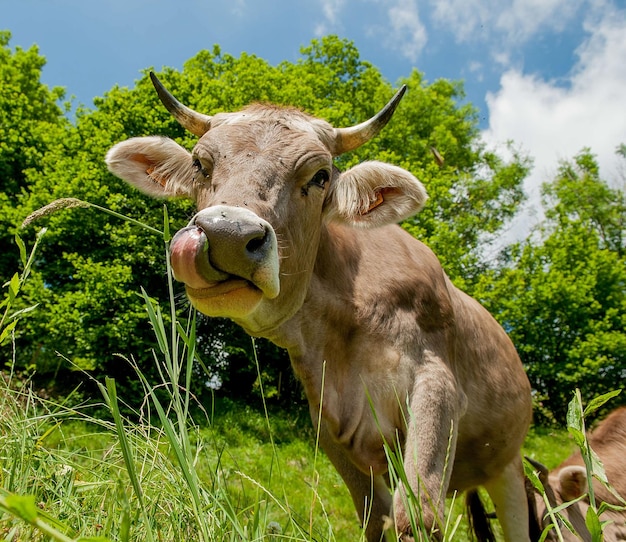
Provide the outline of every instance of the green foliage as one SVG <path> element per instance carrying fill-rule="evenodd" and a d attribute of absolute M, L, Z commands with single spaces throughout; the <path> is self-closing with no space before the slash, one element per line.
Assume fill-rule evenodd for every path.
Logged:
<path fill-rule="evenodd" d="M 15 338 L 18 366 L 34 368 L 41 384 L 61 392 L 77 369 L 88 370 L 95 376 L 112 375 L 123 389 L 138 390 L 132 371 L 122 357 L 132 358 L 150 379 L 155 377 L 151 350 L 157 346 L 145 321 L 141 288 L 160 302 L 168 298 L 161 279 L 165 271 L 160 238 L 147 230 L 89 209 L 75 207 L 36 219 L 23 235 L 32 236 L 36 227 L 48 226 L 46 241 L 40 248 L 30 284 L 23 292 L 24 306 L 40 303 L 40 310 L 24 320 Z M 7 231 L 15 231 L 27 215 L 59 198 L 78 198 L 157 228 L 162 223 L 161 204 L 142 195 L 108 173 L 102 158 L 112 145 L 129 137 L 156 134 L 168 136 L 190 149 L 196 140 L 174 121 L 160 103 L 146 75 L 132 89 L 115 87 L 95 101 L 95 110 L 80 109 L 72 126 L 54 103 L 63 95 L 58 89 L 50 91 L 38 82 L 43 60 L 34 49 L 27 52 L 9 50 L 7 35 L 1 43 L 3 88 L 0 115 L 9 120 L 11 137 L 4 139 L 0 163 L 11 169 L 12 187 L 0 202 L 0 217 Z M 491 239 L 521 198 L 520 183 L 528 166 L 519 155 L 506 165 L 480 147 L 475 110 L 459 103 L 464 98 L 461 84 L 440 80 L 428 85 L 416 70 L 403 81 L 410 89 L 389 126 L 373 141 L 337 161 L 344 168 L 366 159 L 388 160 L 409 169 L 425 182 L 432 201 L 419 218 L 406 223 L 407 229 L 434 246 L 454 280 L 471 286 L 480 270 L 480 244 Z M 256 100 L 298 106 L 339 126 L 348 126 L 373 116 L 394 92 L 375 67 L 361 59 L 353 43 L 329 36 L 305 47 L 299 60 L 272 66 L 260 58 L 245 53 L 237 58 L 222 52 L 217 46 L 188 60 L 181 72 L 168 68 L 159 77 L 182 102 L 199 111 L 211 113 L 237 109 Z M 204 380 L 222 381 L 224 393 L 258 397 L 260 387 L 250 340 L 230 322 L 202 319 L 199 323 L 200 349 L 211 376 L 196 372 L 196 394 L 207 393 Z M 268 343 L 257 341 L 267 396 L 291 405 L 300 399 L 300 388 L 294 383 L 286 354 Z M 172 231 L 184 225 L 193 211 L 191 202 L 180 201 L 169 204 Z M 9 239 L 2 240 L 2 256 L 12 260 L 15 250 Z M 21 108 L 18 116 L 10 97 L 19 91 Z M 432 146 L 445 158 L 442 167 L 433 159 Z"/>
<path fill-rule="evenodd" d="M 597 237 L 598 247 L 624 256 L 626 245 L 626 196 L 622 190 L 610 188 L 607 183 L 600 180 L 599 167 L 595 158 L 588 149 L 584 149 L 569 162 L 563 162 L 553 183 L 545 184 L 543 192 L 547 218 L 553 223 L 555 228 L 561 225 L 566 226 L 570 222 L 578 223 L 591 234 Z"/>
<path fill-rule="evenodd" d="M 0 85 L 2 89 L 0 96 L 0 123 L 3 135 L 0 145 L 0 179 L 2 179 L 4 196 L 11 199 L 18 195 L 23 186 L 24 172 L 38 165 L 49 148 L 58 144 L 54 142 L 60 133 L 56 128 L 62 127 L 66 122 L 56 102 L 63 97 L 63 90 L 59 88 L 51 90 L 39 82 L 39 74 L 46 61 L 34 46 L 26 51 L 18 47 L 13 52 L 8 46 L 11 35 L 7 32 L 0 32 Z"/>
<path fill-rule="evenodd" d="M 147 407 L 138 422 L 120 415 L 121 429 L 116 428 L 111 416 L 93 415 L 91 410 L 67 408 L 58 403 L 38 400 L 25 385 L 19 393 L 0 382 L 0 468 L 4 474 L 0 481 L 0 495 L 34 499 L 39 519 L 74 540 L 99 536 L 104 540 L 144 540 L 147 525 L 141 518 L 138 502 L 129 480 L 128 468 L 135 469 L 145 505 L 151 515 L 150 527 L 160 534 L 162 540 L 200 540 L 188 488 L 172 448 L 180 441 L 170 442 L 156 418 L 152 419 Z M 278 525 L 288 540 L 362 540 L 349 493 L 328 459 L 322 454 L 315 454 L 310 423 L 305 414 L 284 413 L 267 416 L 243 403 L 217 400 L 207 417 L 199 417 L 199 426 L 189 417 L 187 425 L 193 461 L 201 486 L 201 497 L 208 502 L 202 519 L 210 530 L 214 540 L 259 540 Z M 14 539 L 37 541 L 55 539 L 41 536 L 38 527 L 27 525 L 20 511 L 4 509 L 0 498 L 0 533 L 14 533 Z M 549 434 L 531 432 L 530 439 L 537 458 L 555 452 L 555 439 L 563 444 L 556 465 L 572 452 L 563 430 L 554 430 Z M 460 524 L 447 526 L 446 533 L 456 528 L 454 540 L 470 540 L 465 519 Z M 458 497 L 446 514 L 453 523 L 464 513 Z M 128 465 L 122 452 L 120 429 L 127 443 L 133 466 Z M 118 403 L 126 401 L 127 397 L 119 396 Z"/>
<path fill-rule="evenodd" d="M 42 236 L 46 233 L 44 228 L 39 233 L 29 255 L 27 256 L 26 246 L 20 237 L 16 235 L 15 241 L 19 248 L 20 254 L 20 258 L 23 269 L 21 273 L 16 272 L 4 286 L 8 289 L 6 294 L 0 303 L 0 310 L 2 310 L 0 317 L 0 346 L 7 343 L 14 338 L 15 330 L 20 319 L 37 308 L 37 305 L 29 306 L 22 308 L 18 310 L 14 310 L 14 306 L 31 272 L 37 248 Z"/>
<path fill-rule="evenodd" d="M 545 185 L 543 190 L 546 207 L 546 220 L 541 229 L 527 240 L 510 248 L 506 264 L 484 277 L 478 292 L 480 297 L 503 324 L 517 346 L 537 395 L 536 414 L 542 420 L 564 419 L 571 389 L 578 387 L 584 395 L 591 396 L 611 390 L 626 377 L 626 267 L 624 238 L 626 213 L 626 203 L 623 192 L 611 188 L 599 177 L 596 159 L 587 151 L 583 151 L 571 162 L 563 163 L 554 181 Z"/>
<path fill-rule="evenodd" d="M 0 134 L 0 229 L 0 281 L 5 282 L 14 268 L 15 259 L 14 252 L 9 249 L 20 217 L 15 208 L 21 198 L 31 190 L 27 175 L 41 170 L 46 154 L 61 145 L 65 129 L 70 126 L 56 102 L 64 96 L 61 88 L 49 89 L 40 82 L 40 73 L 45 61 L 35 46 L 26 51 L 18 47 L 14 50 L 9 48 L 10 34 L 0 30 Z"/>

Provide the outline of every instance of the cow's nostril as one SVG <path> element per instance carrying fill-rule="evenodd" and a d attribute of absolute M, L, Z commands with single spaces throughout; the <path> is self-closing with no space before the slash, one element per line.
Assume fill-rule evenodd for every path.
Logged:
<path fill-rule="evenodd" d="M 247 252 L 253 254 L 263 250 L 267 243 L 268 239 L 268 233 L 265 229 L 256 236 L 247 242 L 246 247 Z"/>

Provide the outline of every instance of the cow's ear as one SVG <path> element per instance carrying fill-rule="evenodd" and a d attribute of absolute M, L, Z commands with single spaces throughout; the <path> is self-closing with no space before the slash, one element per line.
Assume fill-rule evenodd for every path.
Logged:
<path fill-rule="evenodd" d="M 586 469 L 581 466 L 568 466 L 559 471 L 559 491 L 564 501 L 570 501 L 575 499 L 587 492 L 587 478 Z"/>
<path fill-rule="evenodd" d="M 428 197 L 424 186 L 410 173 L 399 167 L 377 161 L 363 162 L 343 173 L 331 182 L 325 209 L 328 220 L 336 221 L 359 227 L 375 227 L 398 222 L 416 214 L 423 206 Z"/>
<path fill-rule="evenodd" d="M 115 175 L 126 181 L 148 195 L 159 198 L 178 197 L 192 197 L 193 166 L 191 156 L 189 152 L 170 139 L 161 137 L 132 138 L 117 144 L 108 151 L 105 161 L 109 170 Z"/>

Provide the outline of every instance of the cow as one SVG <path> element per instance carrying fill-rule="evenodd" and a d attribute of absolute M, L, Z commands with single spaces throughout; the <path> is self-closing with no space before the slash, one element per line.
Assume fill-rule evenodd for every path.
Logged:
<path fill-rule="evenodd" d="M 615 410 L 588 435 L 588 442 L 591 448 L 598 456 L 602 462 L 609 482 L 618 495 L 614 495 L 595 479 L 592 481 L 597 506 L 604 502 L 614 505 L 618 508 L 606 510 L 600 517 L 600 521 L 610 521 L 604 530 L 604 542 L 626 541 L 626 513 L 625 502 L 617 496 L 626 496 L 626 407 L 621 407 Z M 581 452 L 577 451 L 554 470 L 550 471 L 538 462 L 532 461 L 538 472 L 546 494 L 552 508 L 577 499 L 588 492 L 588 482 L 586 470 Z M 559 526 L 563 542 L 587 541 L 591 542 L 592 537 L 585 523 L 586 514 L 590 504 L 588 496 L 565 508 L 561 513 L 576 533 L 571 532 L 562 521 Z M 539 540 L 542 531 L 554 521 L 547 515 L 547 506 L 542 496 L 533 488 L 528 486 L 532 497 L 530 510 L 531 532 L 533 540 Z M 549 532 L 546 541 L 558 540 L 554 527 Z"/>
<path fill-rule="evenodd" d="M 507 541 L 528 541 L 528 518 L 520 448 L 531 419 L 531 388 L 515 349 L 505 332 L 482 306 L 452 284 L 432 251 L 396 224 L 420 211 L 427 198 L 424 186 L 408 171 L 380 161 L 366 161 L 340 173 L 332 158 L 355 149 L 374 137 L 387 124 L 407 87 L 403 87 L 377 115 L 355 126 L 339 128 L 292 107 L 255 103 L 238 112 L 205 115 L 182 104 L 151 74 L 152 81 L 163 104 L 183 127 L 199 138 L 191 153 L 170 139 L 155 136 L 135 137 L 114 145 L 105 158 L 110 171 L 145 193 L 156 198 L 187 197 L 196 201 L 198 212 L 171 240 L 170 257 L 175 278 L 184 284 L 190 303 L 204 315 L 230 318 L 252 336 L 266 338 L 288 351 L 294 373 L 303 386 L 321 446 L 347 485 L 369 542 L 379 541 L 390 523 L 403 541 L 414 537 L 406 496 L 413 493 L 422 505 L 421 529 L 434 539 L 440 538 L 446 493 L 484 486 L 493 498 Z M 391 451 L 403 455 L 408 487 L 398 483 L 391 494 L 387 454 Z"/>

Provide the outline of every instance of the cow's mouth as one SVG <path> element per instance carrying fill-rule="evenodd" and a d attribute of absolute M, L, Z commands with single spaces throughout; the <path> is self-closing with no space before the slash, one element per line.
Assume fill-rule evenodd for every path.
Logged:
<path fill-rule="evenodd" d="M 189 296 L 198 299 L 205 299 L 214 297 L 227 295 L 241 289 L 247 288 L 260 291 L 259 289 L 247 280 L 236 277 L 233 277 L 227 280 L 218 282 L 199 288 L 186 285 L 186 291 Z"/>
<path fill-rule="evenodd" d="M 194 308 L 209 316 L 218 316 L 232 318 L 242 318 L 250 314 L 259 304 L 263 297 L 263 292 L 249 281 L 235 277 L 201 288 L 185 285 L 187 296 Z"/>
<path fill-rule="evenodd" d="M 196 266 L 185 267 L 181 268 L 173 257 L 172 263 L 176 279 L 184 283 L 187 296 L 194 308 L 209 316 L 218 316 L 232 318 L 244 317 L 254 311 L 263 298 L 263 291 L 250 281 L 234 275 L 228 275 L 216 269 L 213 273 L 228 277 L 222 280 L 208 280 Z"/>
<path fill-rule="evenodd" d="M 218 216 L 210 215 L 206 218 L 208 211 L 191 225 L 179 231 L 172 240 L 170 248 L 172 268 L 176 279 L 185 284 L 187 294 L 193 306 L 208 316 L 222 316 L 232 318 L 244 317 L 254 311 L 264 297 L 272 299 L 279 294 L 278 269 L 278 258 L 273 230 L 259 240 L 246 238 L 241 241 L 237 236 L 240 229 L 245 230 L 246 225 L 240 223 L 249 216 L 236 209 L 235 217 L 226 221 L 223 216 L 226 212 L 221 208 Z M 257 216 L 253 227 L 259 229 Z"/>

